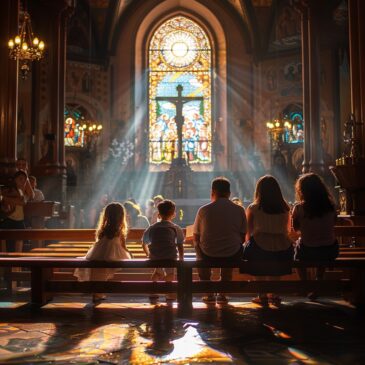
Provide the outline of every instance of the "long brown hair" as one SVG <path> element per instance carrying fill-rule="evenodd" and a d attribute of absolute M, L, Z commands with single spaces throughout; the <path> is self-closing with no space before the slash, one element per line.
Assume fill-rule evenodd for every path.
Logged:
<path fill-rule="evenodd" d="M 96 232 L 96 238 L 99 239 L 105 237 L 109 239 L 113 239 L 115 237 L 121 237 L 125 239 L 127 234 L 127 226 L 125 210 L 122 204 L 116 202 L 112 202 L 105 207 L 101 213 L 98 225 Z"/>
<path fill-rule="evenodd" d="M 268 214 L 279 214 L 288 212 L 290 210 L 289 206 L 283 197 L 279 184 L 273 176 L 269 175 L 265 175 L 260 178 L 257 182 L 255 191 L 254 196 L 254 204 L 257 204 L 259 208 Z"/>
<path fill-rule="evenodd" d="M 314 173 L 307 173 L 298 178 L 295 185 L 296 199 L 302 203 L 305 215 L 310 218 L 315 217 L 320 217 L 327 213 L 335 210 L 335 205 L 334 200 L 327 187 L 320 176 Z"/>

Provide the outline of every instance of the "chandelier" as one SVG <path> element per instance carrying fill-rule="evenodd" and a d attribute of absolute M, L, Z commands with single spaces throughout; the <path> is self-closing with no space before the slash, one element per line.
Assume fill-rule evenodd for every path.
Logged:
<path fill-rule="evenodd" d="M 20 33 L 16 35 L 14 39 L 11 38 L 8 42 L 8 46 L 10 50 L 9 55 L 11 59 L 20 61 L 20 72 L 23 79 L 26 79 L 28 74 L 30 71 L 30 67 L 29 63 L 35 60 L 40 60 L 43 56 L 44 49 L 45 47 L 45 43 L 37 37 L 35 37 L 32 30 L 30 17 L 28 12 L 23 12 L 23 19 L 22 23 L 20 27 Z"/>

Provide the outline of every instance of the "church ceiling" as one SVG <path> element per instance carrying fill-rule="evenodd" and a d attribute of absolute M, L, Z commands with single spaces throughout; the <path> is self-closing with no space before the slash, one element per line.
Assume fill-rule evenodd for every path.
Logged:
<path fill-rule="evenodd" d="M 300 44 L 300 15 L 293 10 L 289 0 L 218 0 L 230 5 L 246 25 L 250 35 L 253 51 L 259 59 L 264 55 L 277 54 L 277 52 L 299 50 Z M 80 58 L 97 59 L 104 58 L 108 53 L 113 35 L 119 21 L 129 7 L 139 4 L 143 4 L 143 1 L 133 0 L 79 0 L 73 17 L 70 22 L 69 37 L 69 55 L 75 55 Z M 338 7 L 334 13 L 335 22 L 342 23 L 346 22 L 346 15 L 347 0 L 329 0 L 332 4 L 336 3 Z M 90 51 L 90 47 L 96 49 Z"/>

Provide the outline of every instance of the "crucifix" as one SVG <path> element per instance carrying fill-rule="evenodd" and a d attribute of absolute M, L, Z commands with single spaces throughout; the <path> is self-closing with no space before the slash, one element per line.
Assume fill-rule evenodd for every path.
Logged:
<path fill-rule="evenodd" d="M 182 97 L 183 86 L 179 84 L 176 88 L 178 95 L 177 97 L 156 97 L 156 101 L 168 101 L 174 104 L 176 109 L 176 113 L 175 120 L 177 126 L 178 142 L 178 159 L 181 160 L 182 158 L 182 138 L 183 140 L 182 130 L 184 122 L 183 109 L 183 105 L 188 102 L 196 100 L 203 101 L 203 97 Z"/>

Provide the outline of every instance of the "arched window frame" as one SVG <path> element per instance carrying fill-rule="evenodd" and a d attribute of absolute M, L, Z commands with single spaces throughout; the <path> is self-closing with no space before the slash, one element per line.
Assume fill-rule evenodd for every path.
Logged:
<path fill-rule="evenodd" d="M 176 85 L 183 85 L 183 96 L 195 96 L 202 97 L 203 101 L 191 101 L 184 104 L 183 112 L 185 120 L 183 127 L 183 157 L 193 164 L 203 164 L 208 165 L 212 163 L 212 114 L 213 85 L 212 81 L 213 75 L 212 45 L 207 33 L 199 23 L 184 15 L 174 15 L 169 18 L 159 25 L 153 33 L 148 45 L 148 86 L 149 108 L 148 112 L 149 128 L 149 163 L 157 165 L 171 163 L 172 159 L 177 157 L 178 141 L 175 119 L 175 107 L 167 101 L 156 101 L 157 96 L 167 97 L 176 96 Z M 184 46 L 184 55 L 180 56 L 173 50 L 176 45 Z"/>

